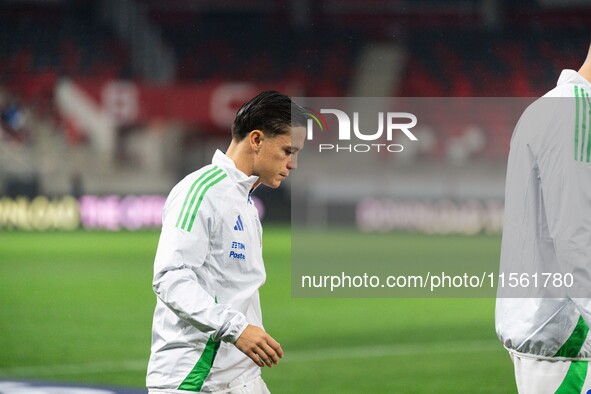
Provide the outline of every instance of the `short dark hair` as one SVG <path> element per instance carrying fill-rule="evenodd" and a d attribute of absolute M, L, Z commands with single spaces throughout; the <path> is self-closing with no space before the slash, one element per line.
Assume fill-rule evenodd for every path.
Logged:
<path fill-rule="evenodd" d="M 232 126 L 232 136 L 234 140 L 241 141 L 253 130 L 260 130 L 271 136 L 286 134 L 289 132 L 289 127 L 300 126 L 306 126 L 307 117 L 306 112 L 303 108 L 293 102 L 290 97 L 275 91 L 264 91 L 245 103 L 237 112 L 236 117 Z"/>

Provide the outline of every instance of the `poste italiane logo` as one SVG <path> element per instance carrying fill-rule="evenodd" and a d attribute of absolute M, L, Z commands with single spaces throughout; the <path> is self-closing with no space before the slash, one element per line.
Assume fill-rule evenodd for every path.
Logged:
<path fill-rule="evenodd" d="M 307 140 L 313 140 L 315 128 L 319 129 L 321 133 L 328 132 L 328 123 L 322 114 L 330 114 L 335 116 L 338 124 L 338 139 L 339 143 L 335 144 L 325 143 L 321 143 L 317 146 L 319 152 L 331 151 L 336 152 L 356 152 L 360 153 L 373 151 L 376 152 L 388 152 L 393 153 L 402 152 L 404 148 L 400 143 L 392 143 L 393 137 L 397 132 L 402 132 L 410 141 L 417 141 L 416 136 L 409 130 L 417 125 L 417 118 L 414 114 L 406 112 L 378 112 L 378 130 L 372 133 L 367 133 L 360 130 L 359 121 L 359 112 L 353 112 L 353 123 L 348 114 L 341 110 L 337 109 L 320 109 L 319 113 L 308 108 L 304 108 L 307 110 L 306 115 L 309 117 L 307 121 Z M 359 143 L 355 144 L 346 142 L 352 141 L 352 134 L 357 140 L 366 141 L 375 141 L 372 143 Z M 386 143 L 379 143 L 376 141 L 382 139 L 385 130 Z"/>

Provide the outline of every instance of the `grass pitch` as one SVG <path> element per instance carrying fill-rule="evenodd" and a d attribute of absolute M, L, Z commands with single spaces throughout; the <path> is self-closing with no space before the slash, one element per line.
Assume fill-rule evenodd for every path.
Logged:
<path fill-rule="evenodd" d="M 290 237 L 288 228 L 266 227 L 264 243 L 268 282 L 261 290 L 265 328 L 284 348 L 287 357 L 276 367 L 263 370 L 263 377 L 273 393 L 460 393 L 516 393 L 510 359 L 494 334 L 494 299 L 295 299 L 290 296 Z M 151 321 L 155 300 L 151 287 L 152 265 L 158 238 L 158 232 L 118 233 L 80 232 L 70 233 L 40 233 L 0 232 L 0 379 L 12 378 L 77 382 L 143 387 L 150 343 Z M 481 237 L 480 258 L 498 259 L 499 239 L 495 237 Z M 466 238 L 449 236 L 445 248 L 461 250 Z M 444 251 L 431 249 L 411 252 L 436 257 Z M 412 238 L 422 236 L 393 235 Z"/>

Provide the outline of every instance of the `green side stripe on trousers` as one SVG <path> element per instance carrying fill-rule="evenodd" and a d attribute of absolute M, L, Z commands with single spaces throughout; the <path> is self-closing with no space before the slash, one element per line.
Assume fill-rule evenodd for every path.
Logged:
<path fill-rule="evenodd" d="M 178 390 L 184 390 L 196 392 L 200 391 L 206 379 L 210 372 L 216 355 L 220 345 L 220 341 L 214 341 L 210 336 L 204 350 L 195 366 L 178 388 Z"/>
<path fill-rule="evenodd" d="M 192 185 L 188 193 L 187 194 L 178 218 L 177 220 L 176 227 L 179 227 L 181 220 L 185 214 L 185 210 L 187 206 L 187 204 L 194 190 L 201 182 L 204 178 L 210 174 L 218 169 L 219 168 L 215 165 L 212 169 L 208 170 L 201 175 Z"/>
<path fill-rule="evenodd" d="M 589 331 L 589 328 L 582 317 L 580 315 L 578 321 L 570 336 L 553 357 L 564 357 L 573 358 L 577 357 L 584 343 L 586 338 Z"/>
<path fill-rule="evenodd" d="M 588 367 L 588 361 L 572 361 L 567 373 L 564 379 L 559 387 L 554 394 L 570 394 L 581 393 L 586 378 Z"/>
<path fill-rule="evenodd" d="M 576 84 L 574 88 L 576 100 L 576 114 L 575 131 L 574 150 L 575 160 L 578 160 L 579 134 L 579 88 Z"/>
<path fill-rule="evenodd" d="M 196 190 L 193 194 L 191 199 L 186 213 L 182 222 L 181 227 L 189 231 L 191 230 L 186 227 L 188 221 L 191 216 L 191 212 L 194 210 L 195 202 L 200 194 L 205 190 L 209 189 L 209 185 L 210 181 L 219 175 L 219 174 L 223 174 L 223 170 L 219 169 L 213 172 L 206 178 L 200 183 Z"/>
<path fill-rule="evenodd" d="M 586 114 L 587 113 L 585 95 L 585 90 L 581 88 L 580 90 L 581 94 L 582 106 L 583 106 L 582 111 L 582 127 L 580 147 L 579 160 L 582 161 L 584 160 L 583 153 L 584 155 L 584 151 L 583 151 L 585 143 L 585 138 L 587 133 L 586 120 L 587 117 Z"/>
<path fill-rule="evenodd" d="M 194 209 L 192 210 L 191 219 L 188 225 L 187 230 L 187 231 L 191 231 L 194 222 L 198 211 L 204 197 L 208 190 L 216 184 L 220 182 L 222 180 L 227 176 L 226 174 L 222 172 L 221 175 L 217 176 L 217 178 L 214 178 L 210 183 L 206 185 L 199 196 L 197 203 Z"/>

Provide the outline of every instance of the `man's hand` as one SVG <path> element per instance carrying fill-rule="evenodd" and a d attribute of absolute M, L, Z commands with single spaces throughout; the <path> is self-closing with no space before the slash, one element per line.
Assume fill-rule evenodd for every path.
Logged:
<path fill-rule="evenodd" d="M 277 342 L 261 328 L 249 324 L 235 343 L 235 346 L 241 351 L 251 358 L 258 366 L 263 367 L 266 365 L 271 368 L 273 364 L 278 365 L 279 358 L 283 358 L 284 354 L 280 344 Z"/>

